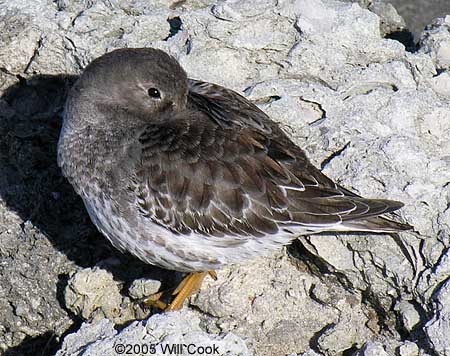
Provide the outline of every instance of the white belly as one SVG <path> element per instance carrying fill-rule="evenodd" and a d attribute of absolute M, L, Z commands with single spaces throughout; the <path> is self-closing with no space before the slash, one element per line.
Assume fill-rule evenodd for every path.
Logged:
<path fill-rule="evenodd" d="M 127 251 L 147 263 L 167 269 L 189 272 L 196 271 L 202 271 L 218 269 L 226 265 L 238 263 L 260 256 L 267 255 L 287 244 L 295 237 L 291 234 L 284 232 L 279 234 L 260 237 L 245 237 L 228 236 L 218 237 L 194 233 L 187 235 L 176 234 L 144 217 L 139 216 L 133 226 L 122 216 L 113 215 L 109 201 L 103 204 L 97 199 L 84 200 L 89 215 L 96 226 L 115 247 L 122 251 Z"/>

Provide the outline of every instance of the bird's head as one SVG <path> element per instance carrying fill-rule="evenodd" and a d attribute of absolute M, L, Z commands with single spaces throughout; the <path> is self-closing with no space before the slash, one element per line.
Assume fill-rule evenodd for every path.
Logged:
<path fill-rule="evenodd" d="M 135 49 L 119 49 L 106 54 L 98 58 L 88 65 L 71 91 L 66 106 L 66 118 L 75 121 L 83 120 L 91 126 L 102 128 L 114 127 L 121 128 L 133 128 L 152 121 L 163 118 L 174 110 L 184 108 L 187 100 L 188 86 L 186 73 L 173 57 L 160 50 L 149 48 L 137 48 Z"/>

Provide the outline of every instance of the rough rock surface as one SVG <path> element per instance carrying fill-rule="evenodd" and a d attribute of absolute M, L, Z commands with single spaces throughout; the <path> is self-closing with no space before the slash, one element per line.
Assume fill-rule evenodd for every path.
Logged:
<path fill-rule="evenodd" d="M 414 36 L 418 38 L 424 29 L 433 19 L 450 13 L 450 2 L 446 0 L 389 0 L 390 3 L 395 6 L 401 16 L 403 16 L 407 24 Z"/>
<path fill-rule="evenodd" d="M 391 29 L 401 28 L 401 22 L 388 6 L 362 8 L 357 4 L 327 0 L 201 1 L 144 1 L 6 0 L 0 3 L 0 350 L 6 355 L 53 354 L 60 348 L 59 355 L 102 355 L 121 339 L 140 344 L 149 329 L 156 343 L 171 335 L 165 342 L 224 342 L 230 355 L 424 355 L 450 355 L 450 282 L 450 72 L 450 16 L 436 21 L 422 35 L 419 49 L 411 54 L 401 42 L 387 38 Z M 161 289 L 169 287 L 181 276 L 144 265 L 132 257 L 115 252 L 94 229 L 82 205 L 56 167 L 56 143 L 59 132 L 61 106 L 68 88 L 85 65 L 96 57 L 117 47 L 156 46 L 175 55 L 191 77 L 221 84 L 243 93 L 279 122 L 296 143 L 305 148 L 312 161 L 338 183 L 365 196 L 397 199 L 406 203 L 398 216 L 415 226 L 415 231 L 396 236 L 354 234 L 305 236 L 277 255 L 219 271 L 219 281 L 208 281 L 183 313 L 152 316 L 144 322 L 128 322 L 148 317 L 149 312 L 133 302 L 151 293 L 162 283 Z M 126 327 L 119 333 L 112 326 Z"/>
<path fill-rule="evenodd" d="M 114 323 L 106 318 L 94 324 L 83 324 L 76 334 L 67 335 L 61 348 L 55 356 L 103 355 L 126 354 L 130 348 L 132 354 L 166 355 L 171 354 L 194 355 L 245 356 L 249 356 L 253 354 L 242 339 L 231 333 L 224 335 L 207 334 L 200 326 L 200 320 L 194 312 L 186 310 L 165 315 L 156 315 L 145 321 L 136 321 L 118 333 L 114 328 Z M 184 345 L 182 349 L 177 345 Z"/>

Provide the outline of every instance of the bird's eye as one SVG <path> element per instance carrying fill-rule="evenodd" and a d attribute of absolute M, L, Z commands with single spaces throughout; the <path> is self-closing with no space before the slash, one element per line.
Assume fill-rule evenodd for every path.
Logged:
<path fill-rule="evenodd" d="M 151 98 L 155 98 L 157 99 L 161 98 L 161 95 L 158 89 L 154 88 L 150 88 L 149 90 L 148 88 L 148 94 Z"/>

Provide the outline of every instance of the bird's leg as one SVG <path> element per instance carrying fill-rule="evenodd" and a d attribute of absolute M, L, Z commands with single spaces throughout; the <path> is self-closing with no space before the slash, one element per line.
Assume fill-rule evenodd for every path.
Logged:
<path fill-rule="evenodd" d="M 217 280 L 217 276 L 215 271 L 209 271 L 205 272 L 197 272 L 189 273 L 180 283 L 172 293 L 173 296 L 175 296 L 174 300 L 168 305 L 160 300 L 164 292 L 159 292 L 152 295 L 147 298 L 143 303 L 148 306 L 152 306 L 165 311 L 174 311 L 179 310 L 182 308 L 184 301 L 199 290 L 204 279 L 208 274 L 215 280 Z"/>
<path fill-rule="evenodd" d="M 162 296 L 163 296 L 164 292 L 159 292 L 151 295 L 140 301 L 147 307 L 154 307 L 161 310 L 165 310 L 166 309 L 168 305 L 161 300 Z"/>
<path fill-rule="evenodd" d="M 214 281 L 216 281 L 218 279 L 217 274 L 214 270 L 211 270 L 207 272 Z"/>
<path fill-rule="evenodd" d="M 217 280 L 217 273 L 213 270 L 205 272 L 197 272 L 189 273 L 180 283 L 177 287 L 172 293 L 172 295 L 176 296 L 172 302 L 163 310 L 165 311 L 175 311 L 181 309 L 185 300 L 200 290 L 202 283 L 204 279 L 208 274 L 215 280 Z"/>
<path fill-rule="evenodd" d="M 181 282 L 177 287 L 172 293 L 175 297 L 173 301 L 165 309 L 165 311 L 174 311 L 179 310 L 182 308 L 184 301 L 199 290 L 204 279 L 209 272 L 194 272 L 188 274 Z"/>

